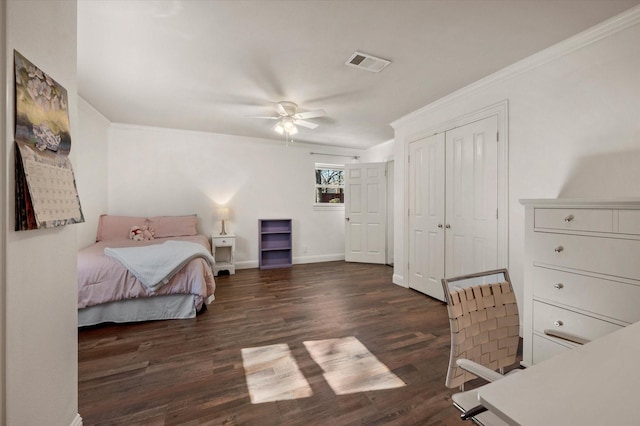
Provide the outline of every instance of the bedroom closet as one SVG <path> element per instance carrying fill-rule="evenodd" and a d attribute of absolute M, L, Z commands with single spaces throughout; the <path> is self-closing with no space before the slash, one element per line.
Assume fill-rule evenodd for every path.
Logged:
<path fill-rule="evenodd" d="M 408 194 L 408 267 L 409 287 L 442 301 L 445 300 L 440 278 L 497 268 L 499 264 L 499 162 L 498 115 L 492 115 L 475 121 L 413 141 L 408 144 L 408 169 L 409 173 Z"/>

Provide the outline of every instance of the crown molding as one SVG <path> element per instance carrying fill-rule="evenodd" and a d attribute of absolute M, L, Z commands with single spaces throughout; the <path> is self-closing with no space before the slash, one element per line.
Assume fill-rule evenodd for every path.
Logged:
<path fill-rule="evenodd" d="M 610 36 L 640 23 L 640 5 L 631 8 L 626 11 L 588 29 L 504 68 L 479 80 L 453 92 L 427 105 L 392 122 L 391 126 L 395 128 L 429 111 L 435 110 L 453 101 L 505 80 L 529 71 Z"/>

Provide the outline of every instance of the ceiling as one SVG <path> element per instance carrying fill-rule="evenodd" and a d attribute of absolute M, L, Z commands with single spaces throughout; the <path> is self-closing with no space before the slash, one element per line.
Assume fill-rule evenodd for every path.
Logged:
<path fill-rule="evenodd" d="M 272 129 L 274 121 L 252 117 L 275 115 L 274 103 L 284 100 L 296 102 L 300 111 L 325 109 L 327 116 L 310 120 L 320 125 L 316 130 L 301 128 L 294 141 L 363 149 L 393 139 L 393 130 L 389 123 L 475 81 L 640 3 L 640 0 L 302 0 L 209 1 L 205 0 L 78 0 L 78 94 L 113 122 L 201 131 L 282 140 Z M 343 65 L 355 50 L 393 61 L 378 74 Z"/>

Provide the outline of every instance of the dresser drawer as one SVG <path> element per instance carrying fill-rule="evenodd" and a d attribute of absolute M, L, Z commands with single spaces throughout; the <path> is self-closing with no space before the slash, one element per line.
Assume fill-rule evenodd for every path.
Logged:
<path fill-rule="evenodd" d="M 532 353 L 533 364 L 536 364 L 547 359 L 571 349 L 576 346 L 569 344 L 563 344 L 541 336 L 533 334 L 533 355 Z"/>
<path fill-rule="evenodd" d="M 533 262 L 559 266 L 609 275 L 619 277 L 634 279 L 640 279 L 640 240 L 634 240 L 559 234 L 553 233 L 535 232 L 532 239 L 533 249 Z"/>
<path fill-rule="evenodd" d="M 589 340 L 593 340 L 622 328 L 621 326 L 605 321 L 558 307 L 537 301 L 533 301 L 533 330 L 543 335 L 546 329 L 568 333 Z"/>
<path fill-rule="evenodd" d="M 629 323 L 640 321 L 640 286 L 607 280 L 540 267 L 533 267 L 533 290 L 534 298 L 541 298 L 558 303 Z"/>
<path fill-rule="evenodd" d="M 229 247 L 233 246 L 235 240 L 223 238 L 214 238 L 213 241 L 213 245 L 216 247 Z"/>
<path fill-rule="evenodd" d="M 640 235 L 640 210 L 619 210 L 619 232 L 622 233 L 629 234 Z"/>
<path fill-rule="evenodd" d="M 596 232 L 613 232 L 613 211 L 608 209 L 565 209 L 543 208 L 536 208 L 534 215 L 534 224 L 535 228 L 543 228 L 563 230 L 589 231 Z"/>

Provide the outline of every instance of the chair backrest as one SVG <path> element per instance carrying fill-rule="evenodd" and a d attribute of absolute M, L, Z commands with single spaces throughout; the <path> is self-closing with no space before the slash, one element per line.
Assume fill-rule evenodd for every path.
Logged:
<path fill-rule="evenodd" d="M 445 385 L 451 388 L 459 386 L 468 381 L 477 377 L 457 367 L 456 360 L 465 358 L 495 370 L 515 363 L 519 341 L 519 316 L 515 297 L 507 269 L 500 269 L 451 278 L 443 278 L 442 283 L 444 290 L 450 322 L 451 336 L 451 348 L 449 365 Z M 501 273 L 505 280 L 498 278 Z M 473 284 L 465 286 L 464 282 Z"/>

